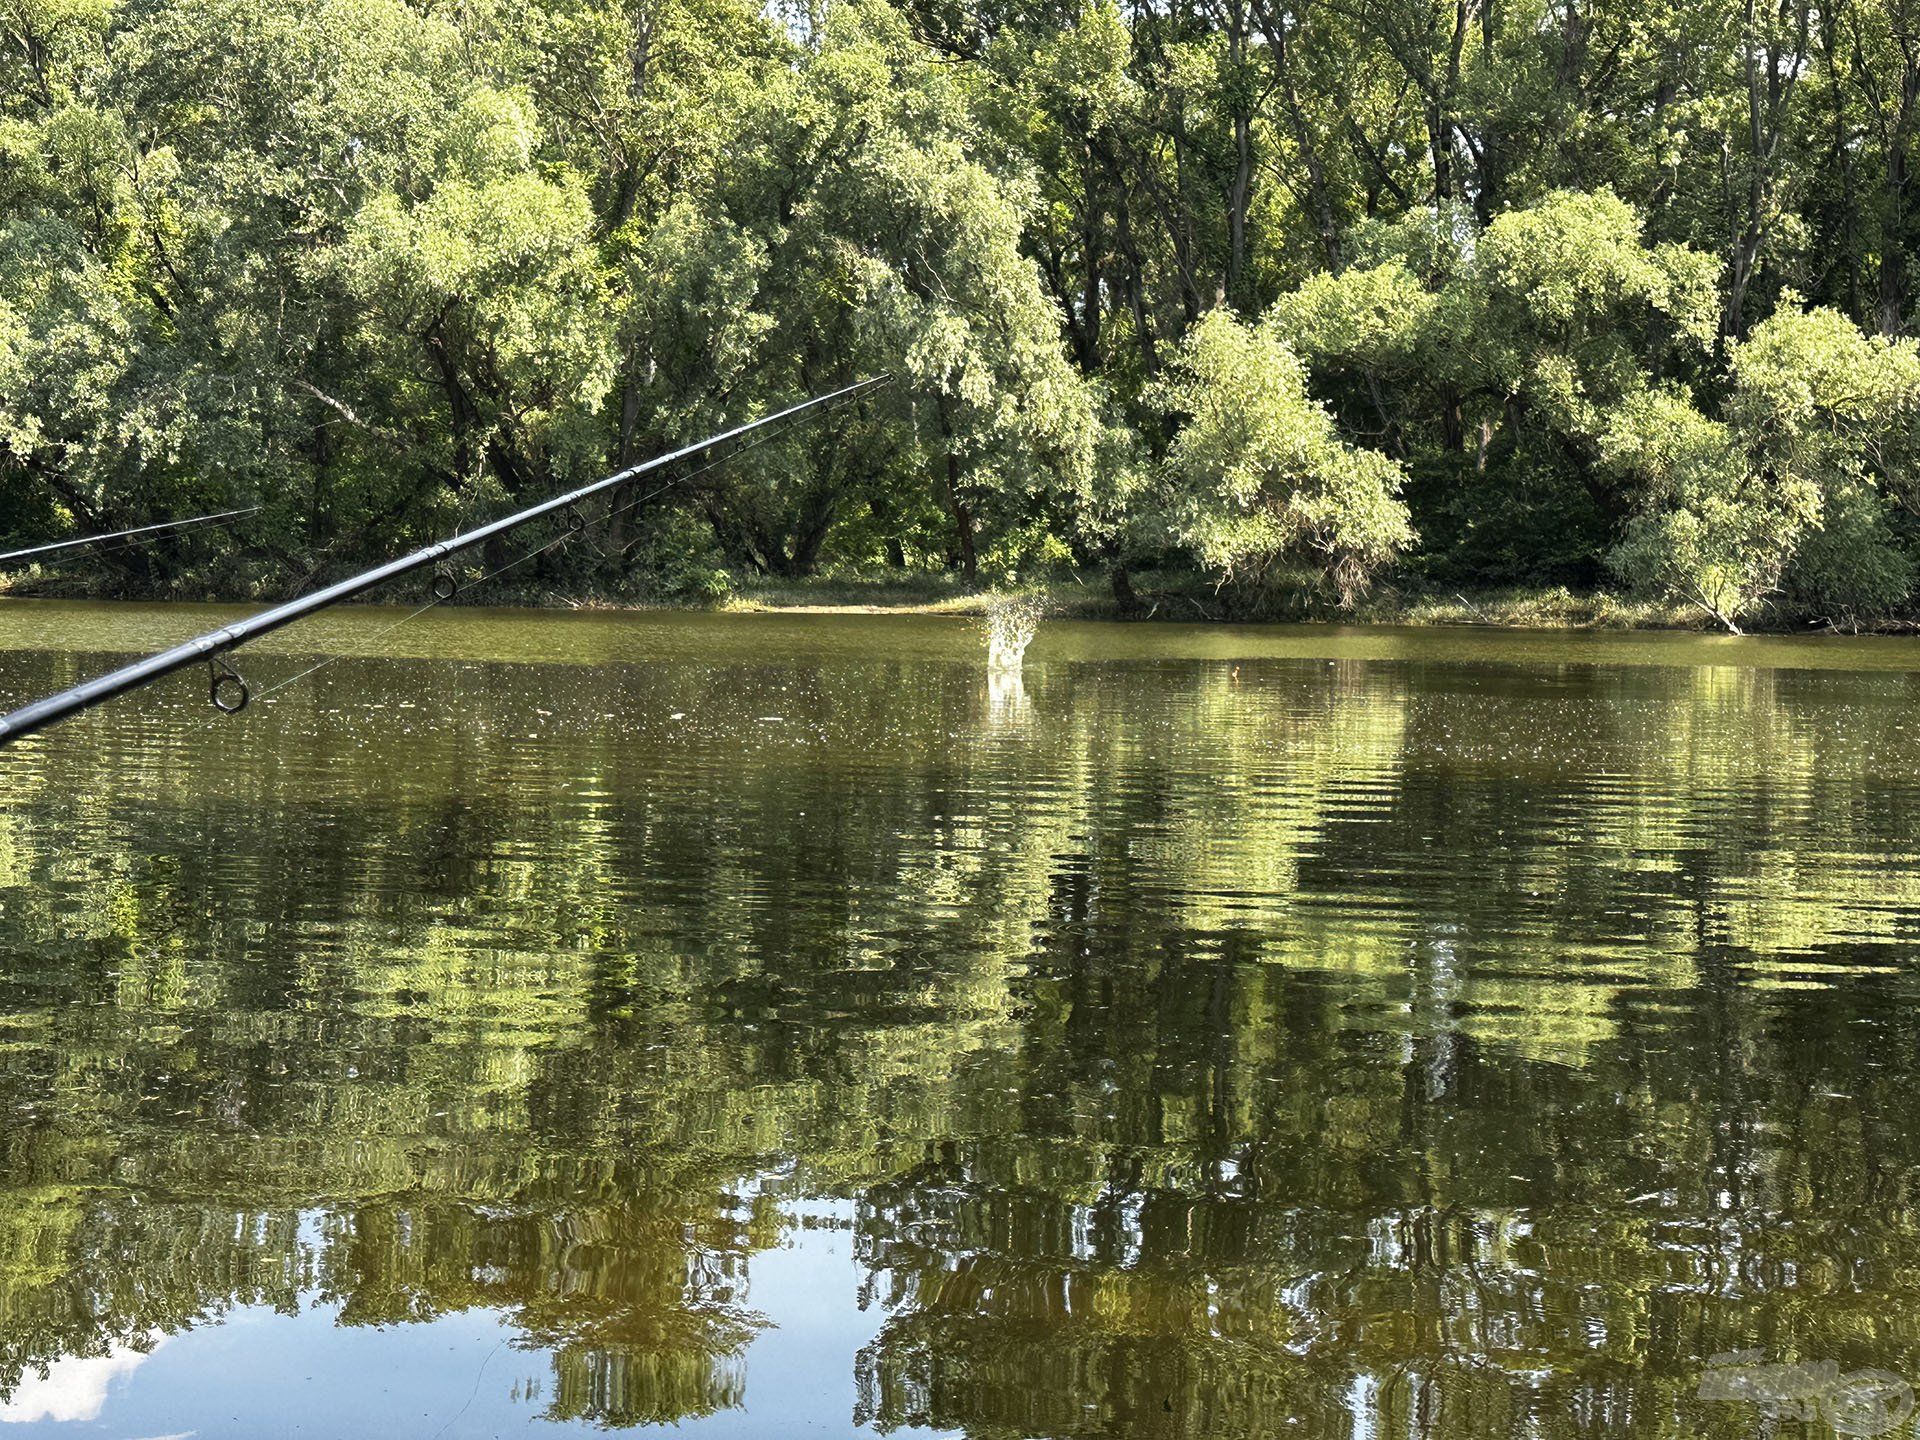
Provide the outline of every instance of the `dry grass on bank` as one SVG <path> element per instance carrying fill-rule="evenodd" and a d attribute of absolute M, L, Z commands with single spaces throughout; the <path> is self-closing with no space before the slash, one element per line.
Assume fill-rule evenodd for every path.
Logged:
<path fill-rule="evenodd" d="M 1191 572 L 1144 572 L 1132 577 L 1137 607 L 1123 612 L 1105 572 L 1088 573 L 1010 588 L 1041 598 L 1051 616 L 1061 619 L 1127 619 L 1165 622 L 1375 624 L 1430 626 L 1474 625 L 1521 629 L 1665 629 L 1717 631 L 1720 627 L 1696 605 L 1626 597 L 1604 590 L 1576 592 L 1563 587 L 1511 587 L 1480 590 L 1379 586 L 1347 611 L 1325 599 L 1300 599 L 1300 591 L 1277 592 L 1262 604 L 1235 600 Z M 712 610 L 736 613 L 885 613 L 975 615 L 982 613 L 997 592 L 987 587 L 968 589 L 953 574 L 866 572 L 794 580 L 733 576 L 726 596 L 711 601 L 559 590 L 537 584 L 489 586 L 456 603 L 585 610 Z M 110 598 L 81 576 L 30 571 L 0 576 L 0 597 Z M 1816 633 L 1831 630 L 1913 633 L 1920 623 L 1895 619 L 1840 625 L 1781 616 L 1743 622 L 1754 633 Z M 171 597 L 260 604 L 273 597 L 195 595 Z"/>
<path fill-rule="evenodd" d="M 1491 625 L 1515 628 L 1713 628 L 1709 619 L 1678 604 L 1629 599 L 1605 592 L 1581 594 L 1562 588 L 1522 588 L 1454 593 L 1378 589 L 1346 612 L 1331 604 L 1282 603 L 1250 609 L 1232 604 L 1210 585 L 1188 577 L 1145 575 L 1134 581 L 1139 607 L 1125 618 L 1182 622 L 1242 622 L 1285 621 L 1334 624 Z M 817 578 L 799 581 L 748 580 L 714 608 L 742 612 L 977 614 L 986 607 L 988 592 L 964 590 L 952 577 L 930 576 L 891 580 Z M 1091 576 L 1018 588 L 1042 597 L 1057 618 L 1108 619 L 1124 617 L 1105 576 Z"/>

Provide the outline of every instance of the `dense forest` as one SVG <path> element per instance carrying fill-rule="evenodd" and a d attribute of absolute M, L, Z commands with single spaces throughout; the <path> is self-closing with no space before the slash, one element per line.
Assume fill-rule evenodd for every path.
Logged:
<path fill-rule="evenodd" d="M 9 0 L 0 6 L 0 530 L 30 541 L 258 504 L 240 527 L 98 554 L 80 568 L 101 593 L 277 596 L 808 393 L 887 370 L 888 390 L 656 495 L 617 495 L 588 541 L 542 558 L 547 582 L 616 595 L 715 596 L 736 576 L 939 574 L 971 587 L 1073 570 L 1110 576 L 1123 604 L 1143 572 L 1185 573 L 1242 600 L 1345 606 L 1372 587 L 1602 586 L 1660 598 L 1732 627 L 1750 616 L 1849 621 L 1905 613 L 1920 560 L 1920 349 L 1908 337 L 1920 273 L 1920 35 L 1913 0 L 1353 0 L 1047 4 L 1045 0 L 836 0 L 811 11 L 708 0 Z"/>

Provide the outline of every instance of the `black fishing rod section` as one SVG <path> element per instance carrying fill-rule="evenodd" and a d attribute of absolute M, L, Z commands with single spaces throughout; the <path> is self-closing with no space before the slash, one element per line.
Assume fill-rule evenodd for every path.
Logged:
<path fill-rule="evenodd" d="M 245 686 L 220 657 L 242 645 L 340 603 L 358 597 L 381 584 L 428 567 L 548 515 L 569 511 L 582 501 L 632 479 L 837 402 L 857 398 L 888 383 L 892 376 L 882 373 L 714 435 L 343 580 L 331 586 L 189 640 L 177 646 L 0 716 L 0 746 L 185 668 L 206 662 L 210 668 L 210 700 L 222 710 L 236 711 L 246 704 Z M 451 574 L 436 574 L 431 592 L 435 600 L 449 599 L 458 587 Z M 575 509 L 567 517 L 572 529 L 583 528 L 584 522 Z"/>
<path fill-rule="evenodd" d="M 0 566 L 44 555 L 49 555 L 107 542 L 182 530 L 233 521 L 259 512 L 260 506 L 250 507 L 168 521 L 101 534 L 64 540 L 0 553 Z"/>

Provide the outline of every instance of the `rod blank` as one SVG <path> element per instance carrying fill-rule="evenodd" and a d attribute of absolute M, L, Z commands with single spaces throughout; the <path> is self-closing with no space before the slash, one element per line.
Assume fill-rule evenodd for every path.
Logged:
<path fill-rule="evenodd" d="M 331 606 L 356 597 L 389 580 L 417 571 L 629 480 L 834 401 L 852 398 L 886 384 L 892 377 L 884 373 L 807 400 L 662 455 L 472 530 L 433 544 L 305 596 L 196 637 L 177 646 L 0 716 L 0 746 L 172 673 L 216 657 Z"/>

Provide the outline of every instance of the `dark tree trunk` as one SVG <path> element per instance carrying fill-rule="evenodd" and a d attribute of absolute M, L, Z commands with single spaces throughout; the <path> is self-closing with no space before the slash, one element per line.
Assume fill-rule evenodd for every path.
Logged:
<path fill-rule="evenodd" d="M 1337 275 L 1343 267 L 1339 226 L 1324 158 L 1301 101 L 1293 65 L 1293 39 L 1298 20 L 1294 8 L 1280 0 L 1255 0 L 1253 13 L 1266 40 L 1270 59 L 1307 184 L 1307 206 L 1312 214 L 1329 270 Z"/>
<path fill-rule="evenodd" d="M 945 444 L 944 469 L 944 501 L 954 525 L 954 551 L 965 585 L 972 587 L 977 581 L 977 557 L 974 518 L 964 496 L 961 461 L 953 445 L 954 438 L 945 397 L 938 402 L 939 431 Z"/>
<path fill-rule="evenodd" d="M 1095 143 L 1091 133 L 1091 117 L 1084 111 L 1076 118 L 1087 136 L 1082 151 L 1082 278 L 1079 321 L 1076 338 L 1076 348 L 1083 369 L 1090 373 L 1099 367 L 1098 354 L 1102 309 L 1101 211 L 1097 196 L 1097 178 L 1100 171 Z"/>
<path fill-rule="evenodd" d="M 1497 123 L 1489 116 L 1482 116 L 1478 143 L 1477 192 L 1475 198 L 1476 212 L 1482 227 L 1492 222 L 1502 187 L 1503 138 Z M 1481 0 L 1480 17 L 1483 68 L 1487 74 L 1496 73 L 1497 62 L 1495 54 L 1496 26 L 1495 0 Z"/>
<path fill-rule="evenodd" d="M 1246 59 L 1247 15 L 1244 0 L 1232 0 L 1225 8 L 1229 63 L 1236 73 L 1235 102 L 1233 117 L 1234 167 L 1226 199 L 1228 257 L 1221 298 L 1241 307 L 1250 299 L 1245 293 L 1248 262 L 1248 222 L 1252 199 L 1254 167 L 1252 136 L 1251 92 L 1239 81 L 1238 74 Z"/>
<path fill-rule="evenodd" d="M 1119 187 L 1115 218 L 1116 243 L 1126 266 L 1125 288 L 1144 370 L 1150 378 L 1158 372 L 1157 348 L 1153 321 L 1145 295 L 1144 265 L 1132 233 L 1130 215 L 1124 187 Z"/>
<path fill-rule="evenodd" d="M 1772 37 L 1762 46 L 1755 24 L 1755 0 L 1744 0 L 1741 40 L 1747 95 L 1746 139 L 1749 151 L 1743 208 L 1732 204 L 1731 160 L 1723 143 L 1723 185 L 1728 194 L 1730 242 L 1728 299 L 1721 332 L 1728 339 L 1738 338 L 1745 330 L 1745 298 L 1770 228 L 1769 213 L 1775 166 L 1782 146 L 1790 101 L 1807 57 L 1811 17 L 1810 0 L 1798 0 L 1792 48 L 1784 48 Z"/>
<path fill-rule="evenodd" d="M 896 528 L 890 507 L 881 495 L 873 494 L 868 499 L 869 512 L 874 521 L 885 530 L 883 542 L 888 568 L 904 569 L 906 564 L 904 549 Z"/>
<path fill-rule="evenodd" d="M 1430 101 L 1426 107 L 1426 120 L 1434 179 L 1434 193 L 1437 201 L 1446 202 L 1454 198 L 1455 192 L 1452 172 L 1450 126 L 1437 103 Z"/>
<path fill-rule="evenodd" d="M 629 345 L 622 385 L 621 411 L 615 458 L 615 469 L 625 468 L 633 462 L 636 445 L 641 393 L 640 378 L 635 372 L 638 364 L 638 342 Z M 609 496 L 608 547 L 610 553 L 619 557 L 625 550 L 631 518 L 627 510 L 634 482 L 630 480 L 614 487 Z"/>
<path fill-rule="evenodd" d="M 1887 147 L 1877 301 L 1878 326 L 1882 335 L 1895 336 L 1904 333 L 1907 297 L 1908 191 L 1911 179 L 1909 148 L 1916 99 L 1920 99 L 1920 70 L 1909 63 L 1902 77 L 1899 107 Z"/>

